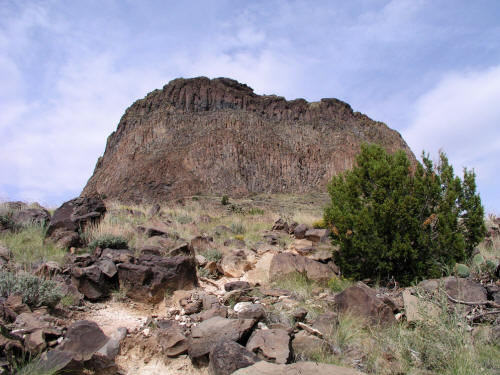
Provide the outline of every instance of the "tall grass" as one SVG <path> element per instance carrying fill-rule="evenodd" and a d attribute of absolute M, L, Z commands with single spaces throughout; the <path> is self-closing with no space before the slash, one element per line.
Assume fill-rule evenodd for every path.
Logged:
<path fill-rule="evenodd" d="M 49 241 L 44 242 L 46 230 L 43 226 L 37 225 L 28 225 L 16 231 L 4 233 L 0 238 L 0 242 L 6 246 L 11 251 L 15 262 L 22 265 L 27 270 L 31 269 L 34 264 L 44 261 L 55 261 L 62 264 L 63 259 L 68 251 L 59 247 Z"/>

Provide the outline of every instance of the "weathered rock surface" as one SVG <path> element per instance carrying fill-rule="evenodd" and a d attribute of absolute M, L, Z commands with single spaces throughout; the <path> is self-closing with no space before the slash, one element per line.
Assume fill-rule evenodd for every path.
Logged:
<path fill-rule="evenodd" d="M 40 208 L 26 208 L 18 211 L 14 211 L 11 218 L 13 222 L 17 225 L 28 225 L 30 224 L 45 225 L 49 222 L 51 218 L 50 213 L 46 209 Z"/>
<path fill-rule="evenodd" d="M 379 298 L 377 296 L 376 291 L 359 281 L 357 284 L 349 287 L 337 295 L 335 297 L 335 304 L 340 312 L 349 312 L 365 318 L 369 321 L 373 323 L 388 324 L 396 321 L 391 308 Z"/>
<path fill-rule="evenodd" d="M 98 159 L 93 175 L 82 192 L 82 196 L 97 196 L 101 194 L 124 201 L 145 202 L 158 202 L 177 197 L 195 194 L 199 192 L 242 195 L 252 192 L 301 192 L 322 189 L 331 176 L 353 166 L 354 160 L 362 142 L 379 143 L 391 152 L 402 148 L 414 159 L 408 147 L 400 135 L 383 124 L 352 110 L 348 104 L 335 99 L 326 99 L 313 103 L 300 99 L 289 101 L 277 96 L 262 96 L 255 94 L 250 87 L 227 78 L 211 79 L 201 77 L 192 79 L 175 79 L 160 90 L 155 90 L 126 110 L 116 130 L 109 136 L 104 156 Z"/>
<path fill-rule="evenodd" d="M 327 281 L 332 278 L 335 274 L 332 269 L 327 265 L 300 255 L 289 253 L 282 253 L 274 255 L 270 264 L 269 274 L 273 277 L 280 276 L 284 276 L 291 273 L 297 272 L 305 275 L 310 279 L 316 281 Z"/>
<path fill-rule="evenodd" d="M 280 364 L 286 364 L 290 356 L 290 337 L 287 331 L 280 329 L 270 329 L 264 330 L 260 329 L 253 332 L 247 344 L 247 349 L 257 354 L 261 359 Z"/>
<path fill-rule="evenodd" d="M 221 341 L 214 346 L 210 352 L 209 359 L 210 357 L 209 372 L 213 375 L 230 375 L 236 370 L 250 366 L 259 361 L 258 357 L 253 353 L 249 351 L 243 346 L 233 341 Z"/>
<path fill-rule="evenodd" d="M 220 317 L 214 317 L 204 321 L 195 327 L 192 328 L 189 343 L 188 355 L 193 360 L 197 360 L 207 355 L 215 344 L 220 341 L 233 341 L 237 342 L 243 339 L 251 330 L 255 323 L 254 319 L 227 319 Z"/>
<path fill-rule="evenodd" d="M 137 264 L 127 263 L 122 263 L 118 265 L 118 275 L 120 286 L 127 290 L 127 295 L 132 298 L 143 301 L 156 303 L 162 300 L 167 290 L 190 289 L 198 285 L 195 262 L 193 257 L 182 256 L 167 258 L 151 255 L 143 255 L 137 260 Z"/>
<path fill-rule="evenodd" d="M 233 375 L 362 375 L 362 373 L 353 369 L 334 365 L 311 362 L 300 362 L 287 365 L 281 364 L 277 364 L 261 361 L 251 366 L 239 370 L 233 373 Z"/>

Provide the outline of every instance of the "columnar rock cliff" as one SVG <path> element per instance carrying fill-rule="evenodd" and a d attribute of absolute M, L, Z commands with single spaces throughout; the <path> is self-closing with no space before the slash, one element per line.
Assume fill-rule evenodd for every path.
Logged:
<path fill-rule="evenodd" d="M 402 148 L 414 159 L 413 155 L 399 133 L 351 109 L 348 104 L 336 99 L 326 99 L 310 103 L 302 99 L 287 101 L 283 97 L 258 95 L 248 86 L 226 78 L 210 79 L 202 77 L 191 79 L 175 79 L 159 90 L 155 90 L 128 108 L 118 124 L 118 129 L 109 136 L 104 154 L 98 161 L 93 175 L 82 192 L 83 197 L 101 194 L 124 201 L 143 202 L 155 202 L 200 193 L 226 194 L 239 196 L 254 192 L 293 192 L 300 193 L 324 188 L 331 176 L 351 167 L 363 141 L 379 143 L 391 152 Z"/>

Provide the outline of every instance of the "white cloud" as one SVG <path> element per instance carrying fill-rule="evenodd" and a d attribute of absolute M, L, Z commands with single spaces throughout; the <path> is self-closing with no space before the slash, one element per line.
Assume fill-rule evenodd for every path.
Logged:
<path fill-rule="evenodd" d="M 410 126 L 402 133 L 414 152 L 418 154 L 423 150 L 436 156 L 438 149 L 444 150 L 455 167 L 457 173 L 461 173 L 461 167 L 475 168 L 479 185 L 487 209 L 499 209 L 497 188 L 500 184 L 500 178 L 498 174 L 498 163 L 500 159 L 500 65 L 482 71 L 456 72 L 450 74 L 445 77 L 431 90 L 420 97 L 416 104 L 413 119 Z"/>

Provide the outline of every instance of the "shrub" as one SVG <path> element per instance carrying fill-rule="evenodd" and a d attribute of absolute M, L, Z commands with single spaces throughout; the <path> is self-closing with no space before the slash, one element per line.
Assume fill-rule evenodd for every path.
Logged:
<path fill-rule="evenodd" d="M 103 249 L 107 248 L 116 249 L 124 249 L 128 248 L 128 244 L 126 239 L 120 236 L 108 235 L 103 236 L 99 237 L 90 242 L 88 246 L 91 251 L 94 251 L 98 247 Z"/>
<path fill-rule="evenodd" d="M 7 297 L 13 294 L 19 294 L 22 296 L 23 302 L 32 307 L 37 307 L 43 305 L 54 307 L 60 300 L 62 295 L 56 283 L 50 280 L 46 280 L 26 273 L 16 274 L 13 273 L 0 271 L 0 296 Z"/>
<path fill-rule="evenodd" d="M 324 229 L 326 228 L 326 224 L 323 218 L 312 223 L 313 228 L 318 229 Z"/>
<path fill-rule="evenodd" d="M 455 176 L 445 154 L 441 152 L 437 166 L 423 153 L 423 165 L 418 163 L 414 169 L 403 150 L 390 155 L 382 147 L 375 145 L 363 145 L 354 169 L 333 177 L 328 187 L 331 200 L 324 213 L 325 223 L 331 228 L 334 244 L 339 245 L 341 250 L 334 254 L 336 263 L 347 277 L 360 279 L 367 278 L 379 280 L 388 280 L 393 277 L 403 284 L 408 284 L 418 278 L 439 277 L 443 265 L 453 266 L 457 262 L 463 261 L 472 255 L 473 248 L 484 238 L 485 230 L 483 219 L 484 213 L 480 198 L 476 192 L 475 173 L 464 168 L 463 181 Z"/>
<path fill-rule="evenodd" d="M 222 259 L 222 253 L 218 250 L 214 249 L 210 249 L 200 253 L 210 262 L 216 262 Z"/>
<path fill-rule="evenodd" d="M 224 205 L 228 205 L 229 203 L 229 197 L 227 195 L 223 195 L 221 199 L 221 204 Z"/>
<path fill-rule="evenodd" d="M 246 233 L 246 229 L 243 223 L 240 222 L 230 223 L 230 228 L 233 233 L 237 235 L 242 235 Z"/>

